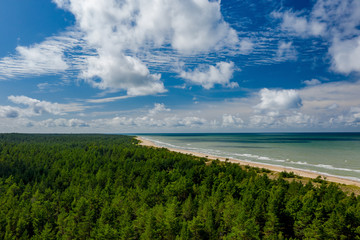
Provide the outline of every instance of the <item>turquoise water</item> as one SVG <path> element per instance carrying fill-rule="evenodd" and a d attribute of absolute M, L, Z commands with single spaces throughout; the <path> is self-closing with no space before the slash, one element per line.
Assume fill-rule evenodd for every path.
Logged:
<path fill-rule="evenodd" d="M 284 166 L 289 168 L 306 170 L 323 174 L 339 176 L 358 181 L 360 181 L 360 133 L 281 133 L 247 134 L 144 134 L 139 136 L 150 140 L 163 147 L 173 147 L 223 157 L 231 158 L 272 165 Z"/>

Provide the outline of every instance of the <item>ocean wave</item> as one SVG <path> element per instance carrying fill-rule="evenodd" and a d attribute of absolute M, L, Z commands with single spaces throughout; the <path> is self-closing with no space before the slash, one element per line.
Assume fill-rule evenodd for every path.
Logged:
<path fill-rule="evenodd" d="M 316 164 L 318 165 L 313 165 L 315 166 L 324 168 L 334 170 L 344 171 L 353 172 L 360 173 L 360 170 L 354 169 L 343 168 L 335 167 L 331 165 L 321 164 Z"/>
<path fill-rule="evenodd" d="M 340 167 L 332 166 L 334 165 L 324 164 L 312 164 L 305 161 L 292 161 L 288 159 L 285 160 L 281 159 L 276 159 L 265 156 L 261 156 L 253 154 L 247 154 L 249 153 L 244 154 L 234 153 L 231 154 L 222 152 L 220 156 L 218 151 L 214 152 L 216 151 L 210 150 L 205 151 L 202 149 L 196 149 L 196 151 L 197 151 L 211 155 L 216 155 L 214 154 L 215 152 L 218 157 L 228 157 L 233 158 L 239 160 L 245 160 L 250 162 L 254 162 L 261 161 L 271 162 L 275 164 L 278 163 L 286 163 L 283 165 L 279 165 L 277 166 L 286 167 L 290 167 L 298 165 L 319 169 L 324 169 L 338 171 L 351 172 L 356 173 L 360 173 L 360 169 L 352 169 Z M 302 170 L 312 171 L 311 169 L 299 169 Z M 274 164 L 270 164 L 268 165 L 272 165 Z M 264 162 L 259 162 L 262 163 Z"/>
<path fill-rule="evenodd" d="M 315 164 L 309 163 L 305 161 L 294 161 L 287 159 L 286 160 L 280 159 L 276 159 L 266 156 L 260 156 L 255 154 L 245 153 L 234 153 L 224 152 L 217 149 L 210 149 L 198 148 L 186 146 L 186 147 L 175 145 L 152 139 L 144 137 L 141 137 L 145 139 L 153 142 L 157 145 L 161 147 L 167 147 L 188 150 L 205 154 L 211 155 L 216 157 L 231 158 L 238 160 L 250 162 L 256 162 L 269 165 L 284 167 L 291 169 L 303 170 L 327 176 L 334 176 L 348 179 L 358 181 L 360 181 L 360 178 L 349 176 L 337 175 L 333 175 L 326 172 L 322 172 L 320 169 L 326 170 L 330 170 L 342 172 L 360 173 L 360 169 L 353 169 L 338 167 L 332 165 L 326 164 Z M 305 167 L 309 167 L 313 169 L 305 168 L 297 168 L 294 166 L 301 166 Z M 320 170 L 321 171 L 313 170 L 314 168 Z M 279 163 L 284 163 L 286 164 L 279 165 Z"/>
<path fill-rule="evenodd" d="M 282 162 L 286 162 L 286 160 L 278 159 L 274 159 L 266 156 L 262 156 L 250 154 L 241 154 L 233 153 L 235 154 L 231 154 L 233 155 L 241 157 L 245 157 L 253 159 L 261 160 L 265 161 Z"/>

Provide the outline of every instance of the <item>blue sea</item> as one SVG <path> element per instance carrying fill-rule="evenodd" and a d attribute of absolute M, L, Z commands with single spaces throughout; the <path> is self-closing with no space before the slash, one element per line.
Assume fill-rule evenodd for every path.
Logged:
<path fill-rule="evenodd" d="M 208 133 L 197 134 L 136 134 L 139 136 L 152 141 L 159 146 L 176 148 L 218 156 L 272 165 L 283 166 L 292 169 L 298 169 L 305 170 L 327 175 L 338 176 L 358 181 L 360 182 L 360 133 L 229 133 Z"/>

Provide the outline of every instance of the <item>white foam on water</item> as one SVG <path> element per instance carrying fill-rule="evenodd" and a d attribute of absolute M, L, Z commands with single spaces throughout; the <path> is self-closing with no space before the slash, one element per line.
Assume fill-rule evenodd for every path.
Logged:
<path fill-rule="evenodd" d="M 157 145 L 161 147 L 167 147 L 193 151 L 214 156 L 215 157 L 231 158 L 235 160 L 239 160 L 251 163 L 259 163 L 271 166 L 284 167 L 290 169 L 306 171 L 326 176 L 332 176 L 356 181 L 360 182 L 360 178 L 340 175 L 336 175 L 320 171 L 309 169 L 298 168 L 288 165 L 298 165 L 310 167 L 319 169 L 349 172 L 360 173 L 360 169 L 353 169 L 338 167 L 332 165 L 326 164 L 312 164 L 305 161 L 292 161 L 289 159 L 284 160 L 282 159 L 276 159 L 265 156 L 261 156 L 253 154 L 246 153 L 242 154 L 238 153 L 231 153 L 225 152 L 218 150 L 179 146 L 167 143 L 149 138 L 141 136 L 143 139 L 148 140 L 153 142 Z M 286 163 L 286 165 L 278 165 L 278 163 Z M 262 162 L 265 161 L 266 163 Z"/>

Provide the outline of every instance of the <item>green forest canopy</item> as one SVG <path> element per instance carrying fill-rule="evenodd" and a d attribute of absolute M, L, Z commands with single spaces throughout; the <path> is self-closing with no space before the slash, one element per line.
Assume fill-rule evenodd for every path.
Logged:
<path fill-rule="evenodd" d="M 297 181 L 288 182 L 281 177 L 276 180 L 269 179 L 266 174 L 254 168 L 243 169 L 238 165 L 216 161 L 206 164 L 206 160 L 162 149 L 145 147 L 137 145 L 137 140 L 129 136 L 111 135 L 52 135 L 0 134 L 0 239 L 197 239 L 360 239 L 360 197 L 353 194 L 348 196 L 334 184 L 325 182 L 316 187 L 310 182 L 305 185 Z"/>

